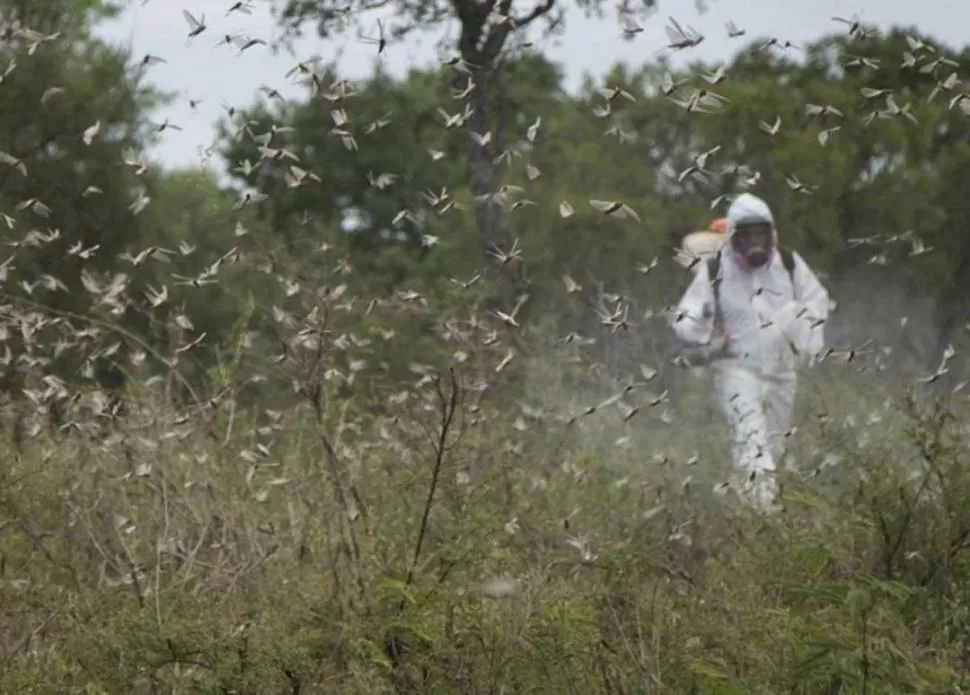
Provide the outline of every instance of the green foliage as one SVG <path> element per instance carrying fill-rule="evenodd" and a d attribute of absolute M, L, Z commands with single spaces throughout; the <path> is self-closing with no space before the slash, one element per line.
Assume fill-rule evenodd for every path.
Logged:
<path fill-rule="evenodd" d="M 941 336 L 921 365 L 933 369 L 966 313 L 968 120 L 944 87 L 946 62 L 929 71 L 890 69 L 908 47 L 903 30 L 867 40 L 866 53 L 887 68 L 876 73 L 844 67 L 858 46 L 831 36 L 810 45 L 798 64 L 753 43 L 726 66 L 728 80 L 712 88 L 730 99 L 717 114 L 688 114 L 659 90 L 668 65 L 620 66 L 570 96 L 560 70 L 539 55 L 513 51 L 509 24 L 486 22 L 486 5 L 403 2 L 392 34 L 458 19 L 463 29 L 457 52 L 485 59 L 468 74 L 453 66 L 348 84 L 328 68 L 304 102 L 257 103 L 222 126 L 221 155 L 233 172 L 233 190 L 201 171 L 156 171 L 136 156 L 153 138 L 146 114 L 165 97 L 140 86 L 145 68 L 90 37 L 91 26 L 115 11 L 107 2 L 0 3 L 3 20 L 65 35 L 60 41 L 19 33 L 6 42 L 0 60 L 17 65 L 0 84 L 0 149 L 12 156 L 0 173 L 0 204 L 12 227 L 0 329 L 10 347 L 0 426 L 11 442 L 0 454 L 0 692 L 675 693 L 956 693 L 966 691 L 970 515 L 965 402 L 930 385 L 910 393 L 900 386 L 904 363 L 880 378 L 884 355 L 822 366 L 802 386 L 782 512 L 766 517 L 740 500 L 706 382 L 668 367 L 669 330 L 657 318 L 690 277 L 667 259 L 683 234 L 708 223 L 714 196 L 738 191 L 751 174 L 775 210 L 783 241 L 848 289 L 875 246 L 849 239 L 886 236 L 886 283 L 929 294 L 944 310 L 928 322 Z M 276 4 L 289 28 L 317 20 L 323 33 L 342 30 L 332 5 L 303 1 Z M 824 145 L 804 104 L 834 105 L 844 114 Z M 916 117 L 866 117 L 887 105 L 860 94 L 877 83 Z M 606 216 L 593 201 L 624 201 L 640 219 Z M 516 290 L 494 302 L 496 266 L 514 276 Z M 627 306 L 629 325 L 610 326 L 607 303 Z M 910 229 L 935 251 L 909 258 Z M 681 173 L 714 146 L 703 177 Z M 699 64 L 669 77 L 701 86 Z M 533 18 L 555 21 L 562 6 L 549 2 Z M 791 175 L 817 188 L 811 196 L 791 190 Z M 47 218 L 23 202 L 32 197 L 52 208 Z M 778 116 L 783 124 L 773 137 L 759 125 Z M 100 135 L 85 145 L 81 134 L 100 120 Z M 958 61 L 970 57 L 940 46 L 937 56 Z M 522 256 L 499 263 L 514 238 Z M 499 246 L 482 263 L 482 239 Z"/>
<path fill-rule="evenodd" d="M 702 462 L 686 470 L 682 453 L 668 448 L 670 465 L 654 469 L 634 452 L 592 439 L 596 431 L 613 431 L 612 416 L 574 430 L 552 421 L 525 429 L 513 426 L 507 405 L 488 405 L 489 429 L 474 425 L 464 381 L 458 379 L 455 431 L 438 431 L 446 445 L 441 451 L 422 404 L 447 415 L 450 390 L 445 380 L 416 393 L 415 408 L 335 431 L 340 474 L 353 495 L 349 528 L 330 475 L 322 471 L 318 427 L 294 410 L 277 429 L 273 466 L 246 464 L 254 450 L 214 443 L 191 423 L 181 436 L 127 444 L 128 454 L 79 439 L 37 439 L 23 458 L 5 457 L 0 482 L 3 617 L 0 690 L 25 693 L 87 688 L 87 692 L 233 691 L 392 692 L 400 688 L 462 693 L 510 689 L 519 692 L 821 692 L 938 693 L 966 687 L 963 663 L 967 536 L 965 434 L 957 414 L 941 403 L 901 401 L 889 436 L 874 448 L 865 432 L 833 415 L 808 427 L 798 451 L 840 456 L 811 475 L 785 473 L 786 509 L 770 518 L 707 490 L 719 475 L 716 450 L 694 438 Z M 126 455 L 142 461 L 152 451 L 149 469 L 124 476 Z M 811 408 L 836 405 L 843 396 L 825 388 Z M 654 441 L 646 425 L 627 432 Z M 158 413 L 133 413 L 129 426 Z M 557 440 L 569 455 L 564 461 L 550 442 Z"/>
<path fill-rule="evenodd" d="M 94 22 L 111 16 L 114 11 L 109 3 L 49 0 L 37 3 L 0 3 L 0 15 L 16 26 L 29 28 L 32 34 L 14 31 L 0 52 L 5 77 L 0 85 L 0 150 L 5 161 L 0 167 L 0 206 L 8 228 L 17 234 L 9 243 L 12 252 L 4 261 L 5 281 L 4 304 L 16 299 L 18 308 L 27 310 L 40 303 L 66 321 L 92 308 L 82 277 L 97 278 L 102 272 L 119 267 L 115 258 L 141 230 L 136 204 L 145 192 L 145 185 L 126 163 L 148 140 L 146 111 L 162 102 L 163 96 L 140 85 L 129 66 L 127 53 L 91 38 L 89 31 Z M 77 359 L 61 359 L 54 369 L 62 374 L 75 374 L 79 366 Z M 8 371 L 3 377 L 8 386 L 19 383 L 21 377 Z M 19 354 L 25 347 L 15 339 L 6 343 Z M 89 144 L 83 136 L 93 133 Z"/>
<path fill-rule="evenodd" d="M 772 202 L 783 242 L 806 257 L 854 312 L 851 300 L 889 286 L 935 302 L 936 310 L 914 329 L 913 357 L 932 370 L 967 310 L 965 275 L 970 262 L 963 232 L 967 119 L 960 108 L 949 108 L 954 89 L 944 88 L 949 64 L 924 60 L 930 71 L 892 69 L 907 46 L 903 29 L 867 39 L 866 52 L 884 68 L 844 67 L 859 50 L 840 36 L 825 38 L 805 47 L 805 59 L 798 63 L 754 41 L 725 67 L 727 79 L 713 88 L 730 100 L 715 114 L 687 113 L 658 89 L 668 68 L 663 62 L 634 69 L 618 66 L 598 84 L 590 80 L 578 96 L 564 93 L 560 72 L 539 55 L 507 56 L 494 63 L 483 107 L 494 117 L 491 129 L 472 122 L 445 129 L 445 114 L 461 114 L 467 86 L 482 79 L 448 67 L 436 72 L 412 72 L 399 84 L 381 74 L 351 89 L 330 72 L 316 77 L 320 86 L 304 103 L 258 104 L 225 126 L 224 158 L 240 183 L 269 196 L 256 213 L 294 247 L 292 235 L 355 227 L 347 236 L 353 266 L 389 294 L 401 288 L 422 289 L 484 270 L 479 258 L 482 199 L 500 199 L 503 228 L 522 251 L 518 290 L 530 295 L 520 314 L 525 324 L 550 317 L 550 328 L 607 337 L 590 311 L 607 291 L 631 299 L 638 312 L 654 312 L 676 300 L 687 279 L 678 269 L 656 262 L 687 233 L 707 224 L 716 197 L 749 187 L 744 180 L 756 175 L 754 190 Z M 488 151 L 497 175 L 489 186 L 469 180 L 467 144 L 488 129 L 497 145 Z M 326 160 L 320 181 L 293 187 L 285 182 L 293 159 L 261 156 L 258 147 L 275 125 L 271 146 L 296 154 L 303 169 Z M 917 119 L 879 116 L 884 100 L 863 98 L 860 89 L 876 84 L 894 90 L 894 99 Z M 603 217 L 589 200 L 623 200 L 637 212 L 641 222 Z M 696 65 L 669 75 L 674 84 L 686 82 L 673 97 L 685 97 L 715 66 Z M 669 340 L 643 322 L 628 343 L 648 344 L 651 355 L 670 349 Z M 716 147 L 702 176 L 683 174 L 698 154 Z M 583 286 L 573 301 L 563 301 L 563 274 Z M 806 113 L 806 104 L 836 107 L 842 115 L 819 117 Z M 843 339 L 863 341 L 875 329 L 870 320 Z M 940 46 L 938 58 L 959 62 L 964 56 Z M 913 235 L 931 251 L 910 256 Z M 811 187 L 813 194 L 791 190 L 792 176 Z M 763 131 L 777 116 L 782 125 L 774 137 Z M 350 132 L 357 148 L 349 148 L 338 131 Z M 575 210 L 569 217 L 559 213 L 564 200 Z M 335 130 L 334 113 L 350 122 Z M 621 88 L 631 97 L 603 98 Z M 834 127 L 823 145 L 818 134 Z M 860 267 L 885 272 L 861 274 Z"/>

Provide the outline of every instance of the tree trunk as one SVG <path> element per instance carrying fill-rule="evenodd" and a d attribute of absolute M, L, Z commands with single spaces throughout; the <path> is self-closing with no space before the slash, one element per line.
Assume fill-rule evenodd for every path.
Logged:
<path fill-rule="evenodd" d="M 472 76 L 475 86 L 469 97 L 469 104 L 473 111 L 467 122 L 469 133 L 467 147 L 467 173 L 470 190 L 475 197 L 475 215 L 484 267 L 483 275 L 495 290 L 486 301 L 486 308 L 510 311 L 515 305 L 516 299 L 528 286 L 523 263 L 519 258 L 503 264 L 491 254 L 497 250 L 508 252 L 514 243 L 507 225 L 503 206 L 491 198 L 502 185 L 500 166 L 495 160 L 506 147 L 505 126 L 496 115 L 501 116 L 501 106 L 495 103 L 501 97 L 497 84 L 498 76 L 494 61 L 490 61 L 472 70 Z M 491 133 L 491 140 L 484 148 L 470 135 L 471 131 L 480 135 Z M 524 319 L 527 306 L 519 316 Z"/>
<path fill-rule="evenodd" d="M 500 135 L 492 125 L 490 97 L 494 90 L 494 70 L 490 65 L 473 71 L 475 86 L 470 95 L 470 107 L 474 110 L 468 121 L 470 130 L 481 135 L 491 132 L 493 141 L 483 148 L 469 135 L 467 146 L 469 187 L 476 198 L 475 213 L 483 254 L 494 247 L 507 249 L 510 241 L 501 206 L 488 198 L 482 198 L 496 192 L 500 185 L 498 166 L 494 161 L 504 143 L 498 141 Z"/>

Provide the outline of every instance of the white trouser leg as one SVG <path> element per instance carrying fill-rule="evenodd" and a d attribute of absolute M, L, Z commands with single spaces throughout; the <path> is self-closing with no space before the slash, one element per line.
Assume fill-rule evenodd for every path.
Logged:
<path fill-rule="evenodd" d="M 791 428 L 796 390 L 796 376 L 792 373 L 781 377 L 773 378 L 764 382 L 763 396 L 765 417 L 767 428 L 767 436 L 772 458 L 776 464 L 781 462 L 787 449 L 788 439 L 787 435 Z"/>
<path fill-rule="evenodd" d="M 785 399 L 770 392 L 773 384 L 743 366 L 732 364 L 721 364 L 715 373 L 714 384 L 719 405 L 727 420 L 731 431 L 731 451 L 733 463 L 745 477 L 745 487 L 759 503 L 769 504 L 773 501 L 775 490 L 774 476 L 776 447 L 772 447 L 769 435 L 772 425 L 785 417 Z M 765 401 L 770 401 L 774 405 L 768 406 Z"/>

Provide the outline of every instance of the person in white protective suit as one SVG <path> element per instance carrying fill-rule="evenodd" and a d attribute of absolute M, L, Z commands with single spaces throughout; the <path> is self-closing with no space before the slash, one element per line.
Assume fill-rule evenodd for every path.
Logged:
<path fill-rule="evenodd" d="M 786 450 L 796 391 L 796 369 L 815 360 L 824 348 L 824 324 L 829 312 L 829 294 L 800 255 L 780 248 L 771 210 L 763 200 L 746 192 L 735 199 L 728 210 L 726 240 L 714 257 L 696 265 L 695 276 L 674 313 L 673 328 L 680 341 L 696 345 L 718 346 L 707 354 L 714 373 L 714 386 L 718 403 L 731 428 L 731 452 L 733 464 L 746 472 L 747 489 L 761 504 L 773 505 L 777 487 L 772 473 Z"/>

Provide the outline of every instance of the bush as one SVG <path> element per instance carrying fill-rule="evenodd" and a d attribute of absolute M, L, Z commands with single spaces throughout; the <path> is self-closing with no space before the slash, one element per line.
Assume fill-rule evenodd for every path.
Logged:
<path fill-rule="evenodd" d="M 849 396 L 845 385 L 805 384 L 802 389 L 806 418 L 796 438 L 796 469 L 783 471 L 784 510 L 764 516 L 732 494 L 717 426 L 700 436 L 688 418 L 668 424 L 673 406 L 664 404 L 624 422 L 613 405 L 571 422 L 579 401 L 557 408 L 547 386 L 543 411 L 476 388 L 469 367 L 425 374 L 386 414 L 352 416 L 352 408 L 309 398 L 286 412 L 242 412 L 227 401 L 185 417 L 149 386 L 130 394 L 126 415 L 101 428 L 85 425 L 54 432 L 28 423 L 23 447 L 4 452 L 0 469 L 0 692 L 23 693 L 515 692 L 654 693 L 956 693 L 965 688 L 970 530 L 965 428 L 954 403 L 904 395 L 852 423 L 837 411 Z M 545 372 L 530 366 L 526 389 L 536 395 Z"/>

